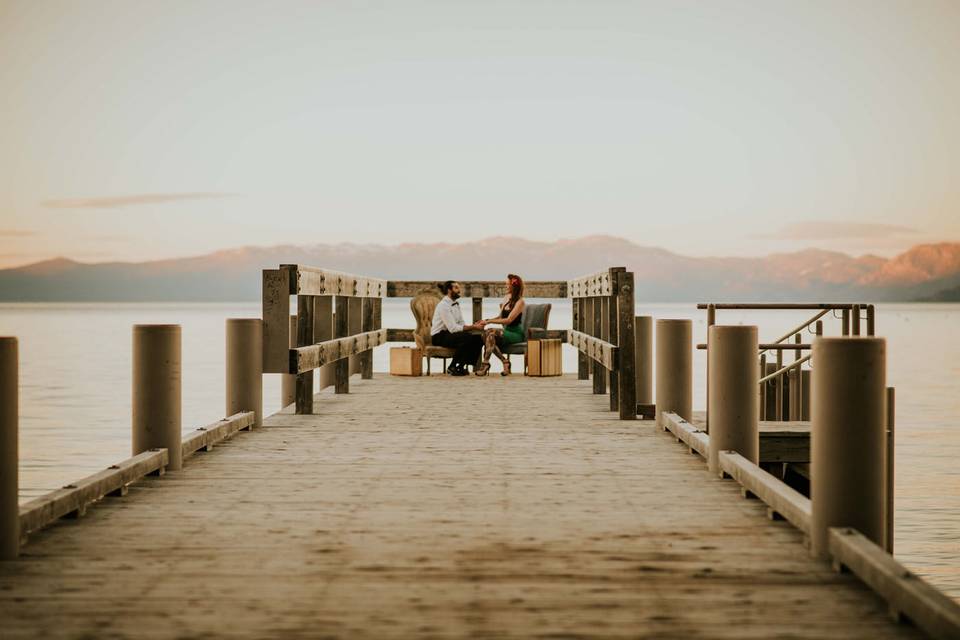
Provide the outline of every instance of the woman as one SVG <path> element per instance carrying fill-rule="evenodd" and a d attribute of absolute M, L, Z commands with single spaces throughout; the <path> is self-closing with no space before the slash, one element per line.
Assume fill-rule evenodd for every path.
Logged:
<path fill-rule="evenodd" d="M 495 324 L 502 325 L 501 329 L 485 329 L 484 336 L 484 349 L 483 362 L 476 372 L 477 376 L 484 376 L 488 374 L 490 367 L 489 361 L 492 355 L 496 355 L 502 362 L 503 368 L 501 375 L 505 376 L 511 373 L 510 359 L 501 352 L 500 347 L 523 342 L 525 338 L 522 329 L 522 316 L 526 301 L 522 298 L 524 287 L 523 280 L 515 274 L 508 274 L 506 281 L 508 292 L 500 306 L 500 312 L 499 316 L 482 321 L 482 325 Z"/>

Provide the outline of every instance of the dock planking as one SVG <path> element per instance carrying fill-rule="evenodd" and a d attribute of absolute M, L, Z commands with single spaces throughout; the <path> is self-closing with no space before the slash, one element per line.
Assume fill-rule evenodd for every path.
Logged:
<path fill-rule="evenodd" d="M 512 637 L 889 638 L 918 637 L 914 628 L 890 622 L 885 602 L 850 574 L 836 574 L 827 562 L 811 559 L 802 544 L 802 534 L 786 522 L 768 520 L 762 502 L 741 499 L 738 484 L 711 476 L 701 461 L 647 421 L 620 421 L 605 396 L 592 394 L 590 382 L 563 378 L 400 378 L 379 374 L 372 380 L 352 380 L 350 395 L 323 393 L 314 398 L 315 415 L 274 414 L 256 431 L 244 433 L 190 460 L 183 469 L 131 485 L 128 497 L 96 504 L 83 519 L 63 521 L 32 536 L 20 559 L 0 565 L 0 611 L 4 638 L 68 637 L 155 637 Z"/>

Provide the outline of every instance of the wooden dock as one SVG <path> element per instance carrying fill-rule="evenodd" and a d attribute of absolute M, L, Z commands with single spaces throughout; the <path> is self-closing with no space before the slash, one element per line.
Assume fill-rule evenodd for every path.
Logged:
<path fill-rule="evenodd" d="M 858 638 L 919 637 L 916 628 L 892 622 L 885 602 L 850 573 L 836 574 L 827 561 L 810 558 L 801 533 L 786 521 L 768 521 L 763 503 L 742 498 L 738 483 L 709 474 L 702 460 L 648 421 L 621 421 L 606 396 L 593 394 L 590 382 L 575 377 L 403 378 L 377 374 L 372 380 L 354 380 L 349 395 L 320 394 L 314 398 L 314 415 L 277 414 L 265 419 L 263 428 L 237 434 L 211 451 L 195 455 L 179 470 L 132 484 L 126 497 L 107 497 L 78 520 L 63 520 L 32 535 L 17 560 L 0 563 L 0 626 L 3 638 L 404 637 L 497 637 Z"/>

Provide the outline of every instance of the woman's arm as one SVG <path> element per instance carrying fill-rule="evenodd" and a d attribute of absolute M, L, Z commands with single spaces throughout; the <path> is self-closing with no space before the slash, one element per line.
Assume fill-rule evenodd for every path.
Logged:
<path fill-rule="evenodd" d="M 498 313 L 498 316 L 482 321 L 486 324 L 502 324 L 505 322 L 505 318 L 501 317 Z M 503 298 L 501 303 L 499 306 L 501 313 L 503 308 L 509 300 L 509 296 Z"/>

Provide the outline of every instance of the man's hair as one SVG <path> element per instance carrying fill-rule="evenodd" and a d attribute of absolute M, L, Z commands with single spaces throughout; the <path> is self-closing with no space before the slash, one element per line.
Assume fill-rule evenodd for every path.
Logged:
<path fill-rule="evenodd" d="M 440 291 L 442 295 L 446 295 L 451 291 L 453 284 L 457 281 L 448 280 L 441 283 L 438 283 L 437 286 Z"/>

